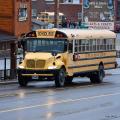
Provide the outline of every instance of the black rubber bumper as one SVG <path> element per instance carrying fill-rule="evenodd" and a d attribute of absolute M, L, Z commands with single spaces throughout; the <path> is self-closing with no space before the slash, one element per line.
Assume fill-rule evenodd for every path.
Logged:
<path fill-rule="evenodd" d="M 56 75 L 57 74 L 59 70 L 56 69 L 52 70 L 54 69 L 50 70 L 34 70 L 22 69 L 18 69 L 17 72 L 19 75 L 22 74 L 51 74 Z"/>

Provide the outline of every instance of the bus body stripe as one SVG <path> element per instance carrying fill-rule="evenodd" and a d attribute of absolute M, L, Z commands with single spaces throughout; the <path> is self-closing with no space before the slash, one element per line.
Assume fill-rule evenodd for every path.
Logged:
<path fill-rule="evenodd" d="M 85 65 L 75 66 L 68 66 L 68 69 L 77 68 L 85 67 L 98 66 L 100 64 L 87 64 L 89 65 Z M 111 62 L 107 63 L 104 63 L 104 65 L 111 64 L 115 64 L 115 62 Z"/>
<path fill-rule="evenodd" d="M 88 60 L 99 59 L 113 58 L 116 58 L 116 56 L 107 56 L 103 57 L 99 57 L 89 58 L 81 58 L 75 61 L 81 61 L 86 60 L 84 61 Z"/>
<path fill-rule="evenodd" d="M 116 50 L 109 50 L 111 51 L 107 50 L 109 51 L 105 50 L 107 51 L 103 50 L 105 51 L 93 51 L 83 52 L 79 52 L 76 54 L 87 54 L 91 53 L 89 54 L 93 53 L 97 53 L 106 52 L 111 52 L 109 53 L 114 52 L 116 52 Z"/>

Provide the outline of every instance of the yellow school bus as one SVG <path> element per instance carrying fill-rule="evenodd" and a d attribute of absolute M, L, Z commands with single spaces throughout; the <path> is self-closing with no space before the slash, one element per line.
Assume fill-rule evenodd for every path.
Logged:
<path fill-rule="evenodd" d="M 88 77 L 92 83 L 100 83 L 102 82 L 104 77 L 105 77 L 105 70 L 108 69 L 112 69 L 116 68 L 116 52 L 115 48 L 116 34 L 113 32 L 106 30 L 90 30 L 84 29 L 86 30 L 74 29 L 41 29 L 34 31 L 27 34 L 24 37 L 21 41 L 24 51 L 24 58 L 18 66 L 18 81 L 21 87 L 22 86 L 26 86 L 28 82 L 33 81 L 47 81 L 54 80 L 55 82 L 56 87 L 61 87 L 65 85 L 65 83 L 71 83 L 73 79 L 73 77 Z"/>
<path fill-rule="evenodd" d="M 49 23 L 53 23 L 54 25 L 54 19 L 55 21 L 54 16 L 54 12 L 40 12 L 38 15 L 37 19 L 41 21 Z M 59 19 L 58 20 L 59 24 L 61 24 L 64 17 L 64 14 L 63 13 L 59 13 Z"/>

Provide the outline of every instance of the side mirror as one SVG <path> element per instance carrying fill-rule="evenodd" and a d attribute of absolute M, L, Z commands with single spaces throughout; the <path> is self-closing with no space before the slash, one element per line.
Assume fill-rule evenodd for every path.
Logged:
<path fill-rule="evenodd" d="M 18 48 L 21 48 L 21 41 L 18 41 Z"/>
<path fill-rule="evenodd" d="M 24 49 L 25 43 L 25 41 L 23 40 L 21 40 L 21 44 Z"/>
<path fill-rule="evenodd" d="M 23 39 L 22 39 L 18 41 L 18 48 L 24 47 L 25 43 Z"/>
<path fill-rule="evenodd" d="M 19 62 L 19 64 L 21 64 L 23 59 L 21 58 L 23 57 L 20 57 Z"/>

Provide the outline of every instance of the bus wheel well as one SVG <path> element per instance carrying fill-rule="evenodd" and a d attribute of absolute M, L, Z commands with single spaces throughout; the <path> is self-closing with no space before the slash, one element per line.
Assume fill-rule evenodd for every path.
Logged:
<path fill-rule="evenodd" d="M 63 66 L 62 64 L 61 69 L 64 69 L 66 72 L 66 69 L 64 65 Z"/>

